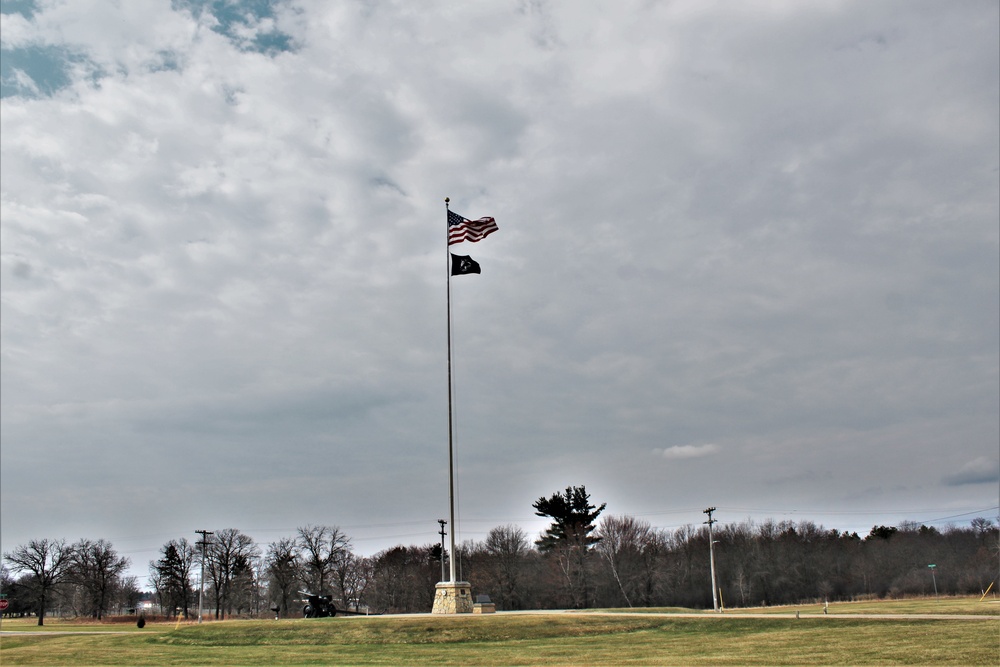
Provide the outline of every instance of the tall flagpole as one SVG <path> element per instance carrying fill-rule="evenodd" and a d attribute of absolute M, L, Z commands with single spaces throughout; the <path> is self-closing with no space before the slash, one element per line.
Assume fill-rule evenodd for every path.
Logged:
<path fill-rule="evenodd" d="M 455 518 L 454 466 L 453 427 L 453 397 L 452 374 L 451 315 L 450 284 L 451 271 L 450 266 L 450 251 L 447 237 L 449 228 L 447 223 L 450 198 L 445 197 L 446 209 L 446 263 L 447 285 L 447 352 L 448 360 L 447 364 L 448 372 L 448 442 L 449 464 L 449 493 L 451 530 L 450 535 L 449 582 L 456 583 L 456 563 L 455 536 L 457 529 Z"/>

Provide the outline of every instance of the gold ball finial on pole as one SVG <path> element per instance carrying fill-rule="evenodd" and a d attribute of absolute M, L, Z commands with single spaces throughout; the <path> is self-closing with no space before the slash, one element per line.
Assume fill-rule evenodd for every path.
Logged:
<path fill-rule="evenodd" d="M 450 202 L 450 198 L 449 197 L 445 197 L 445 200 L 444 200 L 446 204 Z"/>

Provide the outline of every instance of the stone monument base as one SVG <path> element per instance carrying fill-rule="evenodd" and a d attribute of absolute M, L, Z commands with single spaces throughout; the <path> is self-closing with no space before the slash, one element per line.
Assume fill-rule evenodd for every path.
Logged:
<path fill-rule="evenodd" d="M 473 609 L 471 586 L 468 582 L 438 582 L 436 586 L 432 614 L 449 614 L 472 613 Z"/>

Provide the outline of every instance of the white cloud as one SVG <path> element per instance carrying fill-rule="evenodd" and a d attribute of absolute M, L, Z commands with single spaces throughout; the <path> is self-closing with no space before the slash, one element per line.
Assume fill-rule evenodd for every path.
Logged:
<path fill-rule="evenodd" d="M 713 455 L 720 451 L 719 445 L 709 443 L 700 445 L 685 445 L 673 446 L 662 449 L 654 449 L 656 455 L 666 459 L 685 459 L 700 458 Z"/>

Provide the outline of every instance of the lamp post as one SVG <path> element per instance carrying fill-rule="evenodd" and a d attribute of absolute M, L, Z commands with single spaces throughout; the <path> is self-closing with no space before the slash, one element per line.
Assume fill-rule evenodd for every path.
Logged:
<path fill-rule="evenodd" d="M 714 507 L 710 507 L 702 512 L 707 514 L 709 518 L 705 523 L 709 526 L 710 566 L 712 585 L 712 590 L 713 610 L 717 612 L 719 611 L 717 592 L 715 567 L 714 558 L 714 543 L 712 527 L 715 521 L 712 517 L 712 513 L 717 509 Z"/>
<path fill-rule="evenodd" d="M 935 572 L 936 564 L 929 564 L 928 567 L 930 569 L 932 576 L 932 580 L 936 599 L 938 597 L 938 593 L 936 585 L 936 579 Z"/>

